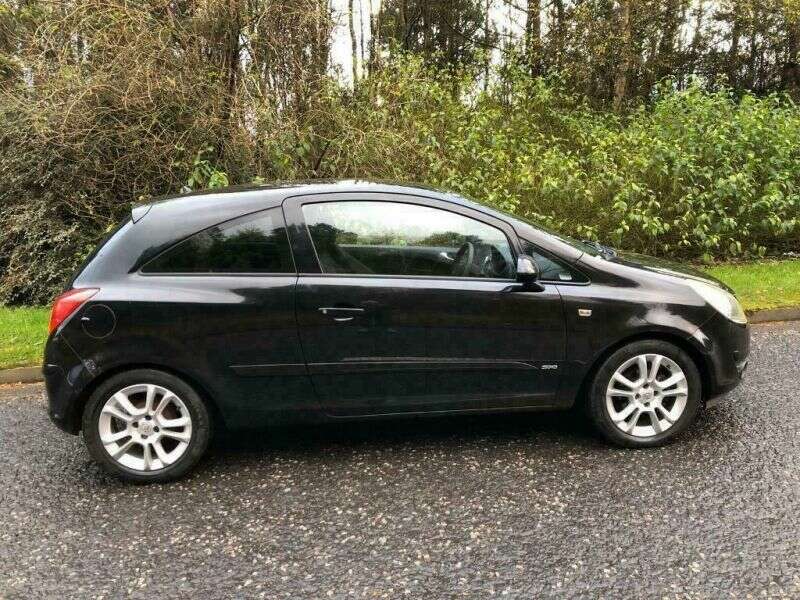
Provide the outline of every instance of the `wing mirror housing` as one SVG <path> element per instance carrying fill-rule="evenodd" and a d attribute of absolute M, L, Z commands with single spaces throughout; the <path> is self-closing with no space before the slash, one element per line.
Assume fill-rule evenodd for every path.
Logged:
<path fill-rule="evenodd" d="M 532 288 L 538 290 L 543 290 L 542 286 L 538 283 L 539 275 L 539 269 L 537 264 L 531 256 L 522 254 L 518 257 L 517 261 L 516 278 L 517 282 L 521 284 L 526 288 Z"/>

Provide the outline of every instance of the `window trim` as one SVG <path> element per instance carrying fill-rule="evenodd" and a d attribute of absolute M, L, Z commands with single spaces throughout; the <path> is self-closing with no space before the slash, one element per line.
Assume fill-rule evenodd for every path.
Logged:
<path fill-rule="evenodd" d="M 283 210 L 278 205 L 268 208 L 240 215 L 224 221 L 219 222 L 192 233 L 170 244 L 139 266 L 136 272 L 139 276 L 148 277 L 213 277 L 217 276 L 226 277 L 270 277 L 285 276 L 296 277 L 298 273 L 297 262 L 294 256 L 291 239 Z M 278 215 L 286 237 L 290 261 L 294 271 L 280 272 L 245 271 L 229 272 L 203 271 L 181 272 L 144 272 L 145 267 L 168 252 L 169 252 L 196 236 L 216 227 L 225 227 L 257 220 L 271 211 Z"/>
<path fill-rule="evenodd" d="M 298 276 L 371 278 L 416 279 L 499 282 L 508 283 L 516 283 L 516 278 L 502 278 L 468 277 L 449 275 L 440 276 L 428 275 L 329 273 L 324 273 L 302 209 L 306 204 L 340 203 L 345 202 L 371 202 L 401 204 L 409 204 L 447 212 L 476 221 L 497 230 L 504 235 L 512 255 L 512 262 L 514 266 L 521 251 L 520 241 L 510 224 L 475 210 L 460 205 L 429 197 L 409 194 L 362 192 L 336 192 L 287 197 L 283 202 L 284 212 L 293 253 L 302 256 L 311 256 L 318 271 L 307 271 L 297 267 Z"/>
<path fill-rule="evenodd" d="M 139 271 L 137 275 L 144 277 L 290 277 L 295 278 L 299 275 L 296 271 L 292 272 L 215 272 L 211 271 L 205 272 L 152 272 L 148 273 Z"/>
<path fill-rule="evenodd" d="M 375 279 L 430 280 L 449 281 L 447 280 L 462 281 L 484 282 L 505 283 L 516 283 L 517 279 L 480 277 L 470 277 L 446 275 L 442 276 L 430 275 L 413 275 L 391 274 L 375 274 L 339 273 L 297 273 L 298 277 L 344 278 Z"/>

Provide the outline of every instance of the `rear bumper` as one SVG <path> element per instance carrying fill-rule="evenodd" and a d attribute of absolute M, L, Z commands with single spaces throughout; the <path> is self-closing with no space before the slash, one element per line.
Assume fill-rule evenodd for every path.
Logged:
<path fill-rule="evenodd" d="M 712 405 L 722 396 L 732 390 L 740 384 L 749 363 L 750 333 L 749 325 L 741 325 L 730 321 L 721 315 L 715 315 L 692 336 L 704 356 L 706 365 L 706 388 L 703 395 L 708 405 Z"/>
<path fill-rule="evenodd" d="M 90 378 L 81 360 L 61 336 L 55 335 L 48 340 L 45 350 L 45 363 L 43 367 L 43 373 L 48 403 L 48 414 L 52 422 L 63 431 L 76 435 L 80 430 L 81 412 L 82 406 L 81 402 L 82 394 Z"/>

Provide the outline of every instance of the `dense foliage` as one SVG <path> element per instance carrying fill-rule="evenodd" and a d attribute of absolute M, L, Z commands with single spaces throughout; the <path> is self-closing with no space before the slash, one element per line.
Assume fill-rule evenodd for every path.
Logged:
<path fill-rule="evenodd" d="M 32 1 L 30 11 L 15 14 L 11 33 L 0 28 L 0 40 L 15 39 L 15 50 L 0 60 L 0 303 L 47 302 L 100 237 L 128 213 L 131 202 L 184 189 L 266 180 L 319 177 L 411 180 L 448 188 L 583 238 L 596 238 L 626 249 L 693 259 L 710 259 L 779 253 L 800 247 L 800 112 L 787 94 L 758 94 L 708 84 L 665 81 L 623 112 L 590 96 L 569 77 L 532 71 L 529 57 L 512 55 L 491 67 L 489 79 L 478 51 L 444 69 L 425 52 L 382 54 L 381 64 L 364 71 L 354 89 L 342 84 L 323 56 L 331 26 L 326 1 L 296 0 L 293 11 L 263 2 L 259 20 L 239 20 L 226 3 L 206 2 L 188 16 L 142 4 L 86 0 L 56 15 Z"/>

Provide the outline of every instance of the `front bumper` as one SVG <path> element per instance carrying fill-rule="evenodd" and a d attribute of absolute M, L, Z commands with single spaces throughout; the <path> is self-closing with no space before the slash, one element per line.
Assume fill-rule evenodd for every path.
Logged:
<path fill-rule="evenodd" d="M 721 315 L 715 315 L 693 334 L 693 339 L 704 356 L 706 365 L 704 397 L 708 405 L 713 405 L 719 398 L 739 385 L 748 366 L 750 345 L 750 329 L 748 324 L 743 325 L 732 322 Z"/>
<path fill-rule="evenodd" d="M 52 422 L 65 432 L 76 435 L 80 430 L 81 424 L 82 394 L 91 378 L 88 372 L 80 359 L 62 336 L 56 334 L 49 339 L 45 348 L 45 362 L 43 368 L 43 373 L 48 403 L 48 414 Z"/>

